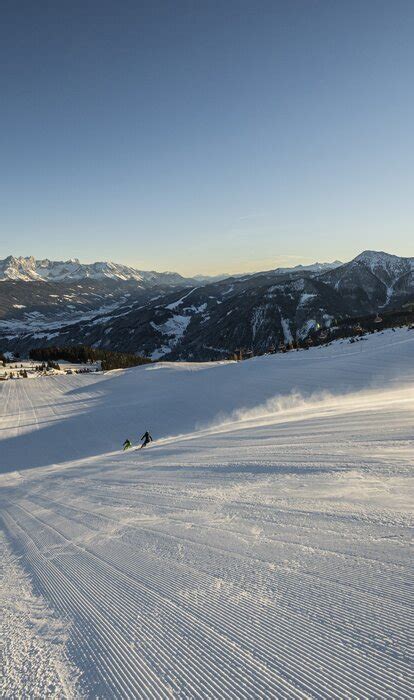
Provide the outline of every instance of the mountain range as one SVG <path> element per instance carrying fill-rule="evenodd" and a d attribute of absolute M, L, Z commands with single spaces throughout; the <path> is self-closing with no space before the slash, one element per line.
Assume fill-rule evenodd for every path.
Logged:
<path fill-rule="evenodd" d="M 414 258 L 405 258 L 382 252 L 365 251 L 349 262 L 319 263 L 218 279 L 185 278 L 173 272 L 147 272 L 107 261 L 83 265 L 76 259 L 64 262 L 9 257 L 0 262 L 0 350 L 25 352 L 33 346 L 83 344 L 145 354 L 153 359 L 186 360 L 224 359 L 240 346 L 261 353 L 280 343 L 303 339 L 317 327 L 329 327 L 339 318 L 376 313 L 382 309 L 396 308 L 414 300 Z"/>
<path fill-rule="evenodd" d="M 48 259 L 37 260 L 33 256 L 25 257 L 8 256 L 5 260 L 0 260 L 0 281 L 16 281 L 31 282 L 35 281 L 62 282 L 85 280 L 101 280 L 134 281 L 140 284 L 169 284 L 174 285 L 182 283 L 186 280 L 179 273 L 169 272 L 141 271 L 128 266 L 108 261 L 83 264 L 76 258 L 65 261 L 52 261 Z"/>
<path fill-rule="evenodd" d="M 204 275 L 196 275 L 190 278 L 186 278 L 175 272 L 160 272 L 139 270 L 133 267 L 108 261 L 98 262 L 87 264 L 82 263 L 76 258 L 65 261 L 52 261 L 48 259 L 37 259 L 32 256 L 24 257 L 15 257 L 11 255 L 0 261 L 0 281 L 43 282 L 64 282 L 86 280 L 97 280 L 136 281 L 140 286 L 166 284 L 178 286 L 187 283 L 211 283 L 232 277 L 233 275 L 226 273 L 212 276 Z M 308 270 L 318 272 L 336 267 L 342 264 L 339 260 L 331 263 L 315 263 L 308 266 L 299 265 L 291 268 L 278 268 L 273 272 L 288 273 L 295 271 Z M 236 275 L 240 277 L 255 273 L 247 273 Z"/>

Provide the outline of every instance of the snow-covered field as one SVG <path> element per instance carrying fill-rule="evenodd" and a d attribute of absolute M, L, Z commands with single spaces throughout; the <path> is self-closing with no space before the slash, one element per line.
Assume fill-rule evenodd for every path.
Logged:
<path fill-rule="evenodd" d="M 0 422 L 1 512 L 4 525 L 5 675 L 3 697 L 202 698 L 412 698 L 412 566 L 409 553 L 413 499 L 414 397 L 414 332 L 403 329 L 376 334 L 356 343 L 344 342 L 297 353 L 259 358 L 242 363 L 160 364 L 104 374 L 61 376 L 0 384 Z M 119 452 L 125 437 L 135 441 L 148 428 L 156 442 L 144 451 Z"/>

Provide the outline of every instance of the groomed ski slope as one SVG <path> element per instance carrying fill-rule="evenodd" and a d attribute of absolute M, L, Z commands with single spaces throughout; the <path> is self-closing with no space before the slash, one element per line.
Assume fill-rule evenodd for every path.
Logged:
<path fill-rule="evenodd" d="M 43 689 L 41 697 L 160 698 L 412 698 L 412 565 L 410 549 L 413 498 L 414 398 L 414 331 L 403 329 L 376 334 L 356 343 L 338 342 L 328 347 L 235 363 L 156 365 L 100 375 L 79 375 L 4 382 L 0 387 L 1 510 L 7 546 L 4 589 L 30 579 L 30 595 L 46 609 L 48 623 L 36 629 L 38 660 L 55 680 Z M 35 697 L 36 673 L 15 674 L 17 631 L 11 624 L 5 626 L 7 674 L 3 691 L 4 697 Z M 122 453 L 119 448 L 126 436 L 135 441 L 148 428 L 157 440 L 149 449 Z M 30 610 L 17 602 L 15 607 L 29 616 Z"/>

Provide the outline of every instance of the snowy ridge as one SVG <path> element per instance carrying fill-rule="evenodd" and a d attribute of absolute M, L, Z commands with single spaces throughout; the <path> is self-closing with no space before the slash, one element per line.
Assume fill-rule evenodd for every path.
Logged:
<path fill-rule="evenodd" d="M 302 352 L 258 358 L 242 363 L 162 363 L 114 373 L 16 381 L 0 385 L 2 491 L 1 510 L 7 538 L 18 551 L 37 591 L 59 617 L 70 620 L 71 660 L 81 673 L 80 687 L 89 697 L 210 698 L 402 698 L 411 698 L 412 649 L 409 630 L 412 573 L 410 555 L 414 397 L 414 331 L 403 329 L 373 335 L 356 343 L 340 342 Z M 119 447 L 127 435 L 135 441 L 147 427 L 157 440 L 148 450 L 121 453 Z"/>
<path fill-rule="evenodd" d="M 153 282 L 163 278 L 181 278 L 176 273 L 166 272 L 143 271 L 109 261 L 83 264 L 76 258 L 65 261 L 51 261 L 47 259 L 37 260 L 33 257 L 17 257 L 10 256 L 0 261 L 0 281 L 10 280 L 26 282 L 33 281 L 50 281 L 57 282 L 87 279 L 98 280 L 111 279 L 121 281 Z"/>
<path fill-rule="evenodd" d="M 332 262 L 325 262 L 321 263 L 317 262 L 308 265 L 304 265 L 300 264 L 292 267 L 284 267 L 276 268 L 274 272 L 283 274 L 287 273 L 298 272 L 315 272 L 315 273 L 327 271 L 341 266 L 344 264 L 340 261 L 336 260 Z"/>
<path fill-rule="evenodd" d="M 5 260 L 0 260 L 0 281 L 10 280 L 27 282 L 32 281 L 62 281 L 88 279 L 100 280 L 105 279 L 113 279 L 121 281 L 135 280 L 139 282 L 144 281 L 153 281 L 160 277 L 181 278 L 178 274 L 170 271 L 160 272 L 138 270 L 129 266 L 108 261 L 83 264 L 76 257 L 65 261 L 52 261 L 48 259 L 37 260 L 33 256 L 21 257 L 8 256 Z M 278 268 L 273 272 L 284 273 L 303 271 L 323 272 L 343 264 L 338 261 L 331 263 L 316 263 L 309 265 L 300 265 L 290 268 Z M 193 278 L 203 283 L 212 283 L 223 280 L 231 275 L 224 274 L 211 277 L 200 275 Z M 236 277 L 242 277 L 247 275 L 236 275 Z"/>

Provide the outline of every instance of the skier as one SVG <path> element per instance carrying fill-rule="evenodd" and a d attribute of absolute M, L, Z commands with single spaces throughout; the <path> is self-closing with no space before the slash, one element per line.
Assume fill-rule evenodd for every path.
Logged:
<path fill-rule="evenodd" d="M 141 446 L 141 449 L 151 442 L 153 440 L 151 436 L 147 430 L 141 438 L 142 441 L 143 439 L 143 442 Z"/>
<path fill-rule="evenodd" d="M 132 447 L 132 445 L 129 439 L 126 439 L 123 444 L 123 451 L 124 451 Z"/>

